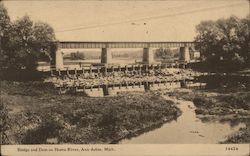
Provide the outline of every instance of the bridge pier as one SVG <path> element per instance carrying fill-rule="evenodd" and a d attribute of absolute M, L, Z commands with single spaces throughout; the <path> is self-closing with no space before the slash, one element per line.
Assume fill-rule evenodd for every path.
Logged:
<path fill-rule="evenodd" d="M 64 68 L 63 61 L 63 54 L 61 50 L 59 48 L 56 52 L 56 56 L 55 63 L 56 69 L 63 69 Z"/>
<path fill-rule="evenodd" d="M 180 47 L 180 55 L 179 60 L 182 61 L 189 62 L 190 60 L 190 58 L 189 47 L 187 46 L 183 47 Z"/>
<path fill-rule="evenodd" d="M 154 54 L 151 48 L 143 48 L 143 63 L 150 64 L 154 62 Z"/>
<path fill-rule="evenodd" d="M 109 48 L 102 48 L 101 57 L 101 63 L 107 64 L 112 62 L 112 57 L 111 52 Z"/>

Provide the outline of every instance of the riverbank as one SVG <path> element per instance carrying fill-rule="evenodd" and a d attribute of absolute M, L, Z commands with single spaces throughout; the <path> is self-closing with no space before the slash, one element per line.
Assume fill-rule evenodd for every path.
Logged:
<path fill-rule="evenodd" d="M 222 122 L 229 121 L 236 124 L 240 121 L 246 123 L 246 128 L 243 128 L 238 132 L 228 137 L 228 139 L 222 143 L 250 143 L 250 122 L 249 124 L 250 118 L 250 91 L 246 89 L 238 89 L 236 90 L 231 88 L 229 89 L 199 90 L 177 89 L 171 92 L 164 93 L 179 99 L 182 99 L 192 101 L 196 107 L 195 112 L 197 116 L 204 121 L 209 120 L 217 120 Z"/>
<path fill-rule="evenodd" d="M 1 120 L 2 134 L 4 134 L 2 144 L 43 144 L 56 143 L 61 144 L 66 143 L 81 144 L 114 143 L 122 138 L 140 134 L 153 128 L 161 125 L 166 122 L 176 119 L 181 113 L 172 101 L 166 100 L 159 94 L 153 92 L 141 93 L 137 92 L 123 93 L 117 96 L 111 97 L 102 97 L 98 98 L 84 97 L 81 95 L 58 95 L 52 87 L 45 85 L 41 82 L 15 82 L 1 81 Z"/>

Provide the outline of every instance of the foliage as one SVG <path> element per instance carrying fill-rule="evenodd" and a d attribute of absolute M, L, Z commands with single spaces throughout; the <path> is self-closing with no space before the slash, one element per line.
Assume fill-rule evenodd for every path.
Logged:
<path fill-rule="evenodd" d="M 206 61 L 212 67 L 216 67 L 220 66 L 226 70 L 236 70 L 242 67 L 246 66 L 250 67 L 250 38 L 249 34 L 250 22 L 249 18 L 245 18 L 241 19 L 237 17 L 233 16 L 226 19 L 223 18 L 216 21 L 203 21 L 196 27 L 197 35 L 195 39 L 197 43 L 197 48 L 200 49 L 202 55 Z"/>
<path fill-rule="evenodd" d="M 198 95 L 197 93 L 194 98 L 193 101 L 194 104 L 196 107 L 195 113 L 200 114 L 207 115 L 205 114 L 216 115 L 222 115 L 237 114 L 245 116 L 249 115 L 250 105 L 250 101 L 249 103 L 250 97 L 250 91 L 245 91 L 247 92 L 240 92 L 236 93 L 234 92 L 225 94 L 225 93 L 209 96 L 205 95 L 208 93 Z"/>
<path fill-rule="evenodd" d="M 172 50 L 168 48 L 164 49 L 165 48 L 158 48 L 160 49 L 156 49 L 155 56 L 157 58 L 168 59 L 172 59 L 174 56 L 174 58 L 178 57 L 178 52 L 174 50 Z"/>
<path fill-rule="evenodd" d="M 100 137 L 103 138 L 107 137 L 107 136 L 111 138 L 117 138 L 117 132 L 119 132 L 119 122 L 121 122 L 121 120 L 119 120 L 118 115 L 115 109 L 109 108 L 109 110 L 103 114 L 101 120 L 98 124 L 98 125 L 101 129 L 101 132 Z"/>
<path fill-rule="evenodd" d="M 32 129 L 27 130 L 27 131 L 23 136 L 21 140 L 22 143 L 29 144 L 33 144 L 46 143 L 48 138 L 55 138 L 59 135 L 59 131 L 64 127 L 63 123 L 65 122 L 59 120 L 59 117 L 54 114 L 50 113 L 50 117 L 45 117 L 48 115 L 43 114 L 40 116 L 34 116 L 34 114 L 31 113 L 28 115 L 33 117 L 32 118 L 36 117 L 39 120 L 37 121 L 41 120 L 41 121 L 38 126 Z"/>
<path fill-rule="evenodd" d="M 55 36 L 53 28 L 47 24 L 42 22 L 33 22 L 27 15 L 12 22 L 11 22 L 7 11 L 1 3 L 0 5 L 0 11 L 1 19 L 0 24 L 1 30 L 0 34 L 1 34 L 0 64 L 2 68 L 13 70 L 19 70 L 24 69 L 28 71 L 35 71 L 37 64 L 38 60 L 51 60 L 51 53 L 55 52 L 56 49 Z"/>
<path fill-rule="evenodd" d="M 84 60 L 85 58 L 85 57 L 84 53 L 83 53 L 78 52 L 74 53 L 69 54 L 71 55 L 71 59 L 74 60 Z"/>
<path fill-rule="evenodd" d="M 239 130 L 240 131 L 228 137 L 227 140 L 226 140 L 221 143 L 233 144 L 238 143 L 236 144 L 241 143 L 249 144 L 250 140 L 250 123 L 249 119 L 246 123 L 246 127 L 244 128 L 242 128 Z"/>
<path fill-rule="evenodd" d="M 10 22 L 10 18 L 7 13 L 7 11 L 4 7 L 2 3 L 0 3 L 0 66 L 4 65 L 2 64 L 4 60 L 6 60 L 5 56 L 4 55 L 4 51 L 8 48 L 6 47 L 9 45 L 5 44 L 9 42 L 9 38 L 10 26 L 11 26 Z"/>
<path fill-rule="evenodd" d="M 8 137 L 6 133 L 10 128 L 10 126 L 8 122 L 9 118 L 9 112 L 5 105 L 4 106 L 3 102 L 0 101 L 0 120 L 1 118 L 0 127 L 0 133 L 1 135 L 0 140 L 0 144 L 7 143 L 9 143 Z"/>

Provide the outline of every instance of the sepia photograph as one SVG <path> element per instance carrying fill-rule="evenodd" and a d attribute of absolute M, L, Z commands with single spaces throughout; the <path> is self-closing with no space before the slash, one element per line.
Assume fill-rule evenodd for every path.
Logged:
<path fill-rule="evenodd" d="M 47 152 L 57 153 L 70 152 L 74 154 L 125 155 L 132 151 L 131 155 L 140 155 L 135 150 L 142 151 L 141 155 L 168 155 L 186 155 L 190 152 L 200 151 L 200 155 L 241 155 L 250 156 L 250 142 L 250 0 L 0 0 L 0 7 L 0 129 L 1 155 L 38 155 Z M 174 153 L 178 150 L 183 149 L 183 153 Z M 220 153 L 216 154 L 208 152 L 216 152 L 217 147 Z"/>

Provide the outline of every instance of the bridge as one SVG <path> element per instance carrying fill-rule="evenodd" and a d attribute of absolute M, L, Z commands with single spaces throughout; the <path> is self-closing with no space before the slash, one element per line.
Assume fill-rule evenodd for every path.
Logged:
<path fill-rule="evenodd" d="M 56 69 L 62 69 L 64 68 L 63 61 L 63 50 L 66 49 L 100 49 L 98 48 L 102 49 L 101 54 L 101 63 L 104 64 L 109 64 L 112 60 L 111 50 L 109 49 L 116 48 L 142 48 L 143 50 L 143 60 L 142 58 L 143 63 L 148 64 L 152 64 L 154 61 L 154 57 L 152 49 L 159 48 L 171 48 L 175 47 L 180 48 L 180 60 L 188 62 L 190 59 L 189 51 L 189 47 L 194 47 L 195 43 L 196 42 L 79 42 L 69 41 L 71 42 L 61 41 L 58 46 L 58 50 L 56 52 L 55 59 L 55 63 Z"/>

